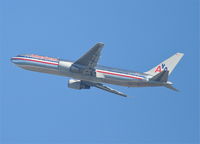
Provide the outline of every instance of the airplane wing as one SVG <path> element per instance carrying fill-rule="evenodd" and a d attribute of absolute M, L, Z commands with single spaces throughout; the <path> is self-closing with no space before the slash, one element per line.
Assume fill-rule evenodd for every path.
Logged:
<path fill-rule="evenodd" d="M 104 45 L 103 43 L 98 43 L 94 46 L 86 53 L 76 61 L 72 64 L 76 66 L 81 66 L 82 68 L 81 72 L 83 72 L 83 74 L 90 74 L 91 72 L 97 64 L 98 61 L 100 56 L 101 51 Z"/>
<path fill-rule="evenodd" d="M 123 93 L 111 88 L 100 83 L 96 83 L 88 81 L 83 81 L 84 84 L 94 87 L 107 91 L 121 96 L 127 97 L 127 95 Z"/>
<path fill-rule="evenodd" d="M 123 93 L 109 87 L 99 83 L 95 85 L 94 86 L 94 87 L 107 91 L 121 96 L 127 97 L 127 95 Z"/>

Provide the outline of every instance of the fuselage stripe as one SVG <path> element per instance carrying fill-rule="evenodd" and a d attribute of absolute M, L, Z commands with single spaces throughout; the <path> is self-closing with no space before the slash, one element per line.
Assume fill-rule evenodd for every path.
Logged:
<path fill-rule="evenodd" d="M 11 59 L 15 60 L 13 59 L 19 60 L 23 60 L 36 62 L 48 64 L 54 65 L 58 65 L 58 63 L 50 62 L 39 60 L 34 59 L 24 58 L 23 58 L 16 57 Z"/>
<path fill-rule="evenodd" d="M 133 76 L 127 75 L 116 73 L 106 71 L 98 70 L 96 72 L 107 74 L 119 76 L 131 78 L 138 79 L 144 79 L 142 78 Z"/>

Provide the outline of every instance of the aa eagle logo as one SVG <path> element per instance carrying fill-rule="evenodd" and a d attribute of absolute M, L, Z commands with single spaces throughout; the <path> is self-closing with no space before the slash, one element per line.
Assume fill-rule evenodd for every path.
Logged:
<path fill-rule="evenodd" d="M 164 65 L 166 64 L 162 64 L 158 66 L 155 70 L 155 72 L 162 72 L 163 70 L 166 71 L 169 69 Z"/>

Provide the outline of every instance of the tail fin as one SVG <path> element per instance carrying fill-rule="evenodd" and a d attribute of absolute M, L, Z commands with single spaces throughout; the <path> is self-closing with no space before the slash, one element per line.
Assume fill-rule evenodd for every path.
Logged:
<path fill-rule="evenodd" d="M 182 53 L 177 53 L 175 54 L 158 65 L 150 70 L 144 73 L 154 76 L 163 71 L 163 70 L 168 71 L 169 71 L 168 75 L 170 75 L 173 70 L 178 63 L 180 61 L 184 54 Z"/>

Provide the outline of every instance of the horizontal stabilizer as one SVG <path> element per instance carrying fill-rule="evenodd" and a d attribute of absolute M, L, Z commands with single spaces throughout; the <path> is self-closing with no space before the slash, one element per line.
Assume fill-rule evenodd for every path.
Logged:
<path fill-rule="evenodd" d="M 179 90 L 173 87 L 172 85 L 168 84 L 169 85 L 165 85 L 165 87 L 178 92 Z"/>

